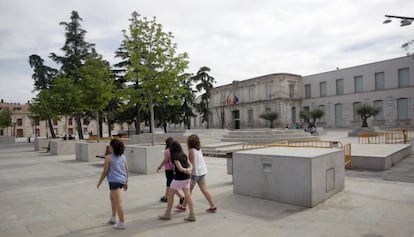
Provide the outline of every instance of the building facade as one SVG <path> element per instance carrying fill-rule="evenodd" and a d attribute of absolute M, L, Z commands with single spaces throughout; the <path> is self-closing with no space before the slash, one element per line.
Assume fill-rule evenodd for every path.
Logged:
<path fill-rule="evenodd" d="M 233 81 L 232 84 L 217 87 L 212 90 L 211 94 L 211 98 L 209 106 L 211 111 L 210 122 L 210 128 L 240 129 L 269 127 L 269 122 L 260 118 L 260 115 L 265 112 L 278 112 L 279 116 L 278 125 L 283 127 L 292 125 L 299 121 L 298 115 L 301 107 L 302 89 L 301 85 L 302 77 L 298 75 L 285 73 L 277 73 L 254 78 L 242 81 Z"/>
<path fill-rule="evenodd" d="M 230 84 L 217 87 L 212 90 L 210 103 L 211 113 L 210 123 L 212 128 L 242 129 L 249 128 L 266 128 L 269 124 L 258 116 L 267 111 L 275 111 L 279 113 L 279 127 L 292 127 L 303 122 L 299 117 L 300 110 L 311 110 L 316 107 L 325 111 L 325 115 L 316 122 L 318 126 L 333 128 L 352 128 L 361 126 L 361 120 L 355 109 L 364 102 L 380 108 L 379 114 L 368 120 L 369 126 L 388 127 L 401 127 L 414 126 L 414 59 L 410 56 L 397 58 L 306 76 L 284 73 L 267 75 L 242 81 L 234 81 Z"/>
<path fill-rule="evenodd" d="M 388 127 L 401 127 L 414 126 L 413 119 L 414 103 L 414 59 L 410 56 L 406 56 L 388 60 L 361 65 L 302 77 L 303 81 L 302 87 L 303 93 L 302 107 L 308 109 L 319 107 L 325 111 L 325 115 L 320 121 L 318 125 L 328 127 L 346 127 L 348 128 L 361 126 L 361 119 L 356 112 L 356 108 L 363 103 L 369 104 L 379 108 L 380 112 L 375 117 L 371 117 L 368 121 L 369 126 Z"/>
<path fill-rule="evenodd" d="M 40 137 L 48 137 L 50 134 L 48 126 L 46 121 L 34 122 L 30 117 L 29 104 L 11 103 L 5 102 L 1 99 L 0 104 L 0 110 L 7 108 L 12 112 L 12 126 L 5 128 L 0 128 L 0 136 L 12 136 L 17 138 Z M 75 119 L 71 117 L 67 118 L 63 117 L 59 120 L 51 122 L 56 136 L 61 137 L 68 135 L 76 136 L 77 132 Z M 90 133 L 97 135 L 97 124 L 95 120 L 82 119 L 82 126 L 83 132 L 86 136 Z M 127 130 L 128 128 L 126 124 L 122 125 L 115 123 L 113 131 Z M 108 135 L 107 128 L 107 124 L 103 123 L 103 131 L 104 135 Z"/>

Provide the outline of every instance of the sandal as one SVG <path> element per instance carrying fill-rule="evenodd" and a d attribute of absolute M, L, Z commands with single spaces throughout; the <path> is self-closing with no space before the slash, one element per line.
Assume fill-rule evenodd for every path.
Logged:
<path fill-rule="evenodd" d="M 217 211 L 217 207 L 210 207 L 210 208 L 206 210 L 206 212 L 211 213 L 215 213 Z"/>
<path fill-rule="evenodd" d="M 180 206 L 182 205 L 177 205 L 176 207 L 176 211 L 183 212 L 187 211 L 186 210 L 186 207 Z"/>
<path fill-rule="evenodd" d="M 168 202 L 168 199 L 164 196 L 163 195 L 160 199 L 160 202 Z"/>

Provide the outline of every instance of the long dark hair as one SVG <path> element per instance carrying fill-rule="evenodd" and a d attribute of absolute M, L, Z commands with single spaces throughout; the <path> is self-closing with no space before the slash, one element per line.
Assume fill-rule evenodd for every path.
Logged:
<path fill-rule="evenodd" d="M 184 153 L 182 148 L 179 142 L 177 141 L 173 141 L 170 145 L 169 150 L 170 148 L 171 158 L 179 158 L 181 160 L 180 158 L 185 157 L 186 157 L 185 153 Z"/>
<path fill-rule="evenodd" d="M 110 147 L 111 145 L 114 154 L 118 156 L 120 156 L 125 153 L 124 152 L 125 147 L 123 142 L 118 139 L 112 139 L 110 142 Z"/>
<path fill-rule="evenodd" d="M 171 148 L 170 147 L 171 143 L 175 140 L 171 137 L 168 137 L 165 141 L 165 149 Z"/>

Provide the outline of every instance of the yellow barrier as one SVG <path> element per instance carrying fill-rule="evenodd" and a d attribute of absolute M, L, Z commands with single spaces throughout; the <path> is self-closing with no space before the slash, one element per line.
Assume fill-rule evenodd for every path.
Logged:
<path fill-rule="evenodd" d="M 297 141 L 293 141 L 286 140 L 281 142 L 268 144 L 244 144 L 243 146 L 243 150 L 247 149 L 251 149 L 271 147 L 292 147 L 323 148 L 327 148 L 342 149 L 344 152 L 344 160 L 345 168 L 350 169 L 352 168 L 352 164 L 351 145 L 350 143 L 344 144 L 343 144 L 339 141 L 325 141 L 317 140 Z"/>
<path fill-rule="evenodd" d="M 408 128 L 410 129 L 395 129 L 387 130 L 383 132 L 366 133 L 362 133 L 358 138 L 358 143 L 365 144 L 389 144 L 402 143 L 406 144 L 407 143 L 409 139 L 413 139 L 414 131 L 414 129 Z"/>

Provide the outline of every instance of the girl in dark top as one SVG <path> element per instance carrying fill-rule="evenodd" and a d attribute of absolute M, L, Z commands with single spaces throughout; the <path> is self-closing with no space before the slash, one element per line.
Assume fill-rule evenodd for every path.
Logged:
<path fill-rule="evenodd" d="M 164 214 L 158 217 L 162 220 L 171 220 L 171 212 L 174 200 L 173 200 L 175 192 L 181 189 L 184 191 L 185 199 L 189 207 L 189 216 L 183 220 L 190 221 L 196 221 L 193 208 L 193 204 L 190 193 L 190 175 L 193 167 L 187 156 L 184 153 L 180 144 L 176 141 L 171 143 L 170 148 L 171 158 L 174 164 L 174 175 L 173 180 L 168 191 L 167 198 L 168 202 L 167 209 Z"/>

